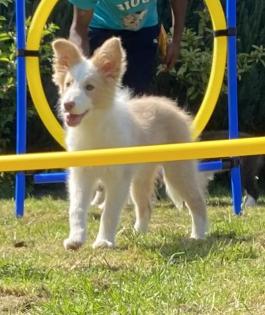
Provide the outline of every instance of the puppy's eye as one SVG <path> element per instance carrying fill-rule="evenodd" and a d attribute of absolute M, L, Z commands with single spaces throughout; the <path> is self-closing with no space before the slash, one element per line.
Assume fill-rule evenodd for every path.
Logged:
<path fill-rule="evenodd" d="M 72 81 L 67 81 L 65 85 L 67 86 L 65 87 L 70 87 L 72 85 Z"/>
<path fill-rule="evenodd" d="M 88 91 L 90 91 L 94 89 L 94 86 L 90 84 L 86 84 L 85 89 Z"/>

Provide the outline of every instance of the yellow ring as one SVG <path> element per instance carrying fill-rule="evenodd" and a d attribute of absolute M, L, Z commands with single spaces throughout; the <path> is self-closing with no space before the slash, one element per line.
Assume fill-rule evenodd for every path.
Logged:
<path fill-rule="evenodd" d="M 42 121 L 47 129 L 57 142 L 63 147 L 65 147 L 64 138 L 64 133 L 63 129 L 56 118 L 51 110 L 46 98 L 43 88 L 41 79 L 39 62 L 39 58 L 33 57 L 26 57 L 26 68 L 29 90 L 31 94 L 32 99 L 36 109 Z M 49 16 L 56 4 L 57 4 L 58 0 L 44 0 L 40 2 L 40 3 L 35 13 L 33 18 L 28 32 L 27 43 L 26 48 L 30 50 L 39 50 L 40 46 L 41 37 L 43 29 Z"/>
<path fill-rule="evenodd" d="M 221 37 L 215 37 L 214 40 L 213 53 L 212 64 L 212 68 L 210 76 L 209 81 L 205 94 L 204 98 L 197 114 L 193 122 L 193 138 L 195 139 L 199 136 L 206 126 L 215 108 L 221 89 L 223 81 L 225 71 L 227 52 L 227 36 Z M 204 0 L 210 14 L 214 31 L 219 30 L 224 30 L 227 28 L 226 21 L 222 6 L 219 1 Z"/>
<path fill-rule="evenodd" d="M 215 37 L 214 42 L 212 68 L 206 92 L 200 108 L 193 122 L 193 138 L 197 138 L 203 130 L 208 122 L 213 112 L 222 86 L 226 63 L 227 47 L 227 37 Z M 39 60 L 35 57 L 26 57 L 26 69 L 29 89 L 36 109 L 43 123 L 53 137 L 61 146 L 65 147 L 64 138 L 64 132 L 61 126 L 51 110 L 43 90 L 40 73 Z M 26 48 L 29 50 L 39 50 L 42 32 L 48 18 L 51 12 L 59 0 L 42 0 L 39 5 L 34 15 L 29 29 Z M 226 29 L 226 22 L 223 10 L 220 1 L 204 0 L 210 14 L 214 30 Z"/>

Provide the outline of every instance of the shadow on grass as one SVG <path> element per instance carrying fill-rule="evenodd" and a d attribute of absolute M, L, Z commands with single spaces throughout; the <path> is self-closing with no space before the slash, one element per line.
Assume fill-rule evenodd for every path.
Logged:
<path fill-rule="evenodd" d="M 221 234 L 217 232 L 210 234 L 206 240 L 197 240 L 175 236 L 171 237 L 169 241 L 166 241 L 162 244 L 153 245 L 147 244 L 141 244 L 140 246 L 146 249 L 155 251 L 171 264 L 176 264 L 185 262 L 189 262 L 207 259 L 208 258 L 215 257 L 218 259 L 233 260 L 233 261 L 241 259 L 254 259 L 258 257 L 258 255 L 253 248 L 252 243 L 252 237 L 237 236 L 235 232 L 230 231 L 226 234 Z"/>

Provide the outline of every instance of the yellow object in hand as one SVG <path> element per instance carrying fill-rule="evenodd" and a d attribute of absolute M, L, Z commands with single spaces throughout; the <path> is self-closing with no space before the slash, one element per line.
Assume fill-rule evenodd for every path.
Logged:
<path fill-rule="evenodd" d="M 167 34 L 165 29 L 163 25 L 161 23 L 160 34 L 159 32 L 158 43 L 159 51 L 161 59 L 164 60 L 166 58 L 167 50 L 167 42 L 168 42 L 167 38 Z"/>

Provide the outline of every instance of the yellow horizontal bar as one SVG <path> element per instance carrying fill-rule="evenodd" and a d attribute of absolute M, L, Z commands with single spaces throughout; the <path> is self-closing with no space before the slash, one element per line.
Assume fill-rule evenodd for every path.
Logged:
<path fill-rule="evenodd" d="M 36 153 L 16 155 L 5 155 L 0 156 L 0 172 L 14 171 L 63 168 L 67 168 L 73 166 L 99 166 L 104 165 L 127 164 L 181 160 L 210 158 L 252 155 L 265 154 L 265 137 L 257 137 L 255 138 L 249 138 L 229 140 L 208 141 L 179 144 L 173 144 L 150 146 L 142 146 L 125 148 L 105 149 L 84 151 L 68 152 Z"/>

